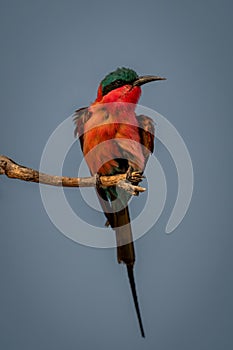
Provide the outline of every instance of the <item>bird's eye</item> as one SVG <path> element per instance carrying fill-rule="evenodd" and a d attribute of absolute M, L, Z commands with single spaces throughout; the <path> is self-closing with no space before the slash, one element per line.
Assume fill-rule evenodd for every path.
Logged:
<path fill-rule="evenodd" d="M 105 95 L 111 91 L 124 85 L 127 84 L 127 83 L 120 79 L 119 79 L 117 80 L 116 80 L 112 82 L 103 89 L 103 95 Z"/>

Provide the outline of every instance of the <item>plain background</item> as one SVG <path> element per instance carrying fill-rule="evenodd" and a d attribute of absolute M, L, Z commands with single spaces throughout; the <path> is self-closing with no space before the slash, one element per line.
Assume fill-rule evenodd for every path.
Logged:
<path fill-rule="evenodd" d="M 75 243 L 65 237 L 53 226 L 42 205 L 38 185 L 12 180 L 2 176 L 0 180 L 0 218 L 1 222 L 0 251 L 0 348 L 5 350 L 52 349 L 113 349 L 208 350 L 233 349 L 233 322 L 232 185 L 232 1 L 203 0 L 88 1 L 1 0 L 0 5 L 0 88 L 1 124 L 0 152 L 25 165 L 38 169 L 42 152 L 48 138 L 55 128 L 77 108 L 87 105 L 94 100 L 99 81 L 109 72 L 120 66 L 132 67 L 140 74 L 159 74 L 168 78 L 167 83 L 151 84 L 145 87 L 140 103 L 158 111 L 171 121 L 183 137 L 190 152 L 194 167 L 195 185 L 191 206 L 184 220 L 170 236 L 163 233 L 173 205 L 177 188 L 177 178 L 173 163 L 165 149 L 159 146 L 156 151 L 167 177 L 168 196 L 164 212 L 155 226 L 136 243 L 137 253 L 136 279 L 146 334 L 145 340 L 140 337 L 124 267 L 117 264 L 114 250 L 89 248 Z M 77 142 L 67 157 L 64 173 L 75 177 L 82 156 Z M 78 190 L 66 191 L 74 208 L 81 205 Z M 104 225 L 104 217 L 99 214 L 98 225 Z M 93 215 L 86 209 L 82 214 L 87 218 Z"/>

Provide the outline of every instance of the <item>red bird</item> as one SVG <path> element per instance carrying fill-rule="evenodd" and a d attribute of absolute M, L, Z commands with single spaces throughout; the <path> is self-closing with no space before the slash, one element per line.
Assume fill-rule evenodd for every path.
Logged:
<path fill-rule="evenodd" d="M 153 81 L 166 79 L 156 76 L 138 76 L 136 72 L 131 69 L 125 68 L 119 68 L 106 76 L 101 82 L 99 86 L 96 100 L 88 107 L 82 108 L 76 111 L 74 117 L 76 125 L 75 133 L 79 138 L 82 150 L 86 161 L 92 175 L 96 174 L 100 175 L 111 175 L 124 173 L 131 171 L 143 173 L 150 153 L 153 153 L 154 143 L 154 128 L 153 121 L 148 117 L 140 115 L 136 116 L 135 109 L 141 94 L 141 85 Z M 97 188 L 98 197 L 107 219 L 106 226 L 110 225 L 115 232 L 116 236 L 118 262 L 126 264 L 132 293 L 142 337 L 145 337 L 137 296 L 133 270 L 135 261 L 135 254 L 128 207 L 127 205 L 130 195 L 123 190 L 113 186 L 105 188 Z"/>

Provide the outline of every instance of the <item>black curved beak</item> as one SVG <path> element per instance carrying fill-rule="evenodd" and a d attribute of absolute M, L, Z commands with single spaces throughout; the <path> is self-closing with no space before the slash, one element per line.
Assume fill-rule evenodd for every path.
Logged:
<path fill-rule="evenodd" d="M 147 83 L 154 81 L 161 80 L 166 80 L 166 78 L 161 77 L 157 76 L 147 75 L 148 76 L 143 76 L 139 77 L 133 82 L 133 86 L 140 86 Z"/>

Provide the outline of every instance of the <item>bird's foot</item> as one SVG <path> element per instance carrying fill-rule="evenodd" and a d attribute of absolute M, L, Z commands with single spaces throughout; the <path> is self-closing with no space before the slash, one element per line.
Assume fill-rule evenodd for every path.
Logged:
<path fill-rule="evenodd" d="M 144 179 L 142 178 L 144 178 L 146 177 L 142 175 L 142 172 L 137 171 L 133 171 L 133 169 L 130 165 L 129 167 L 126 174 L 126 179 L 133 184 L 136 185 Z"/>

